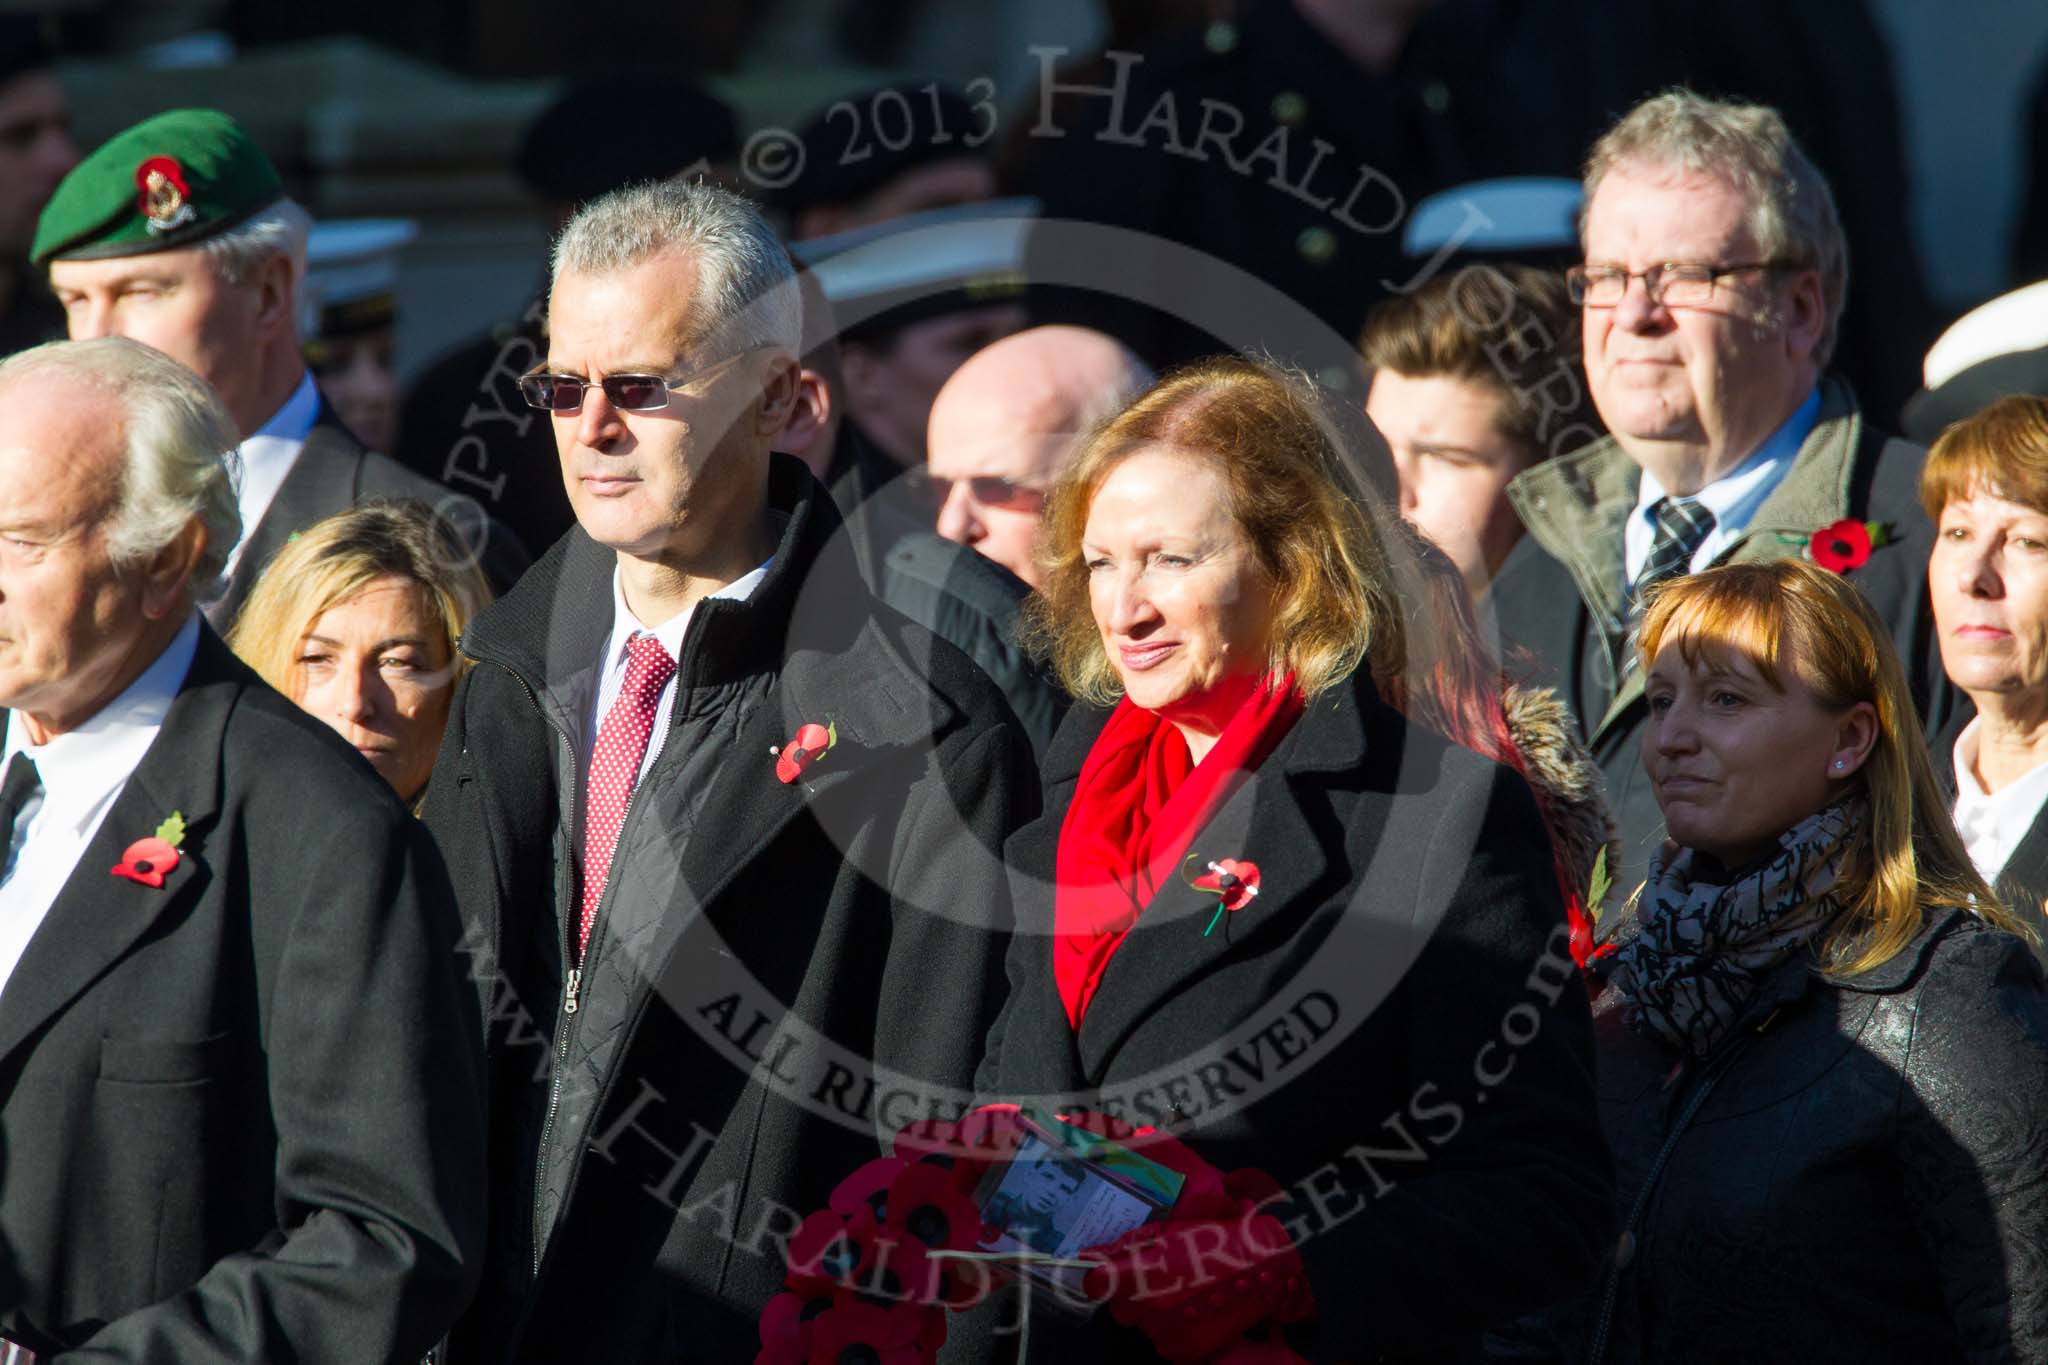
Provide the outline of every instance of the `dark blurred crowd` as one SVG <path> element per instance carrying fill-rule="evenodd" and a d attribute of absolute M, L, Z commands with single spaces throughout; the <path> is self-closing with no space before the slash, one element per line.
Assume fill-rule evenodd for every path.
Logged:
<path fill-rule="evenodd" d="M 522 134 L 516 169 L 552 225 L 531 298 L 400 386 L 394 353 L 406 219 L 314 221 L 243 126 L 207 107 L 167 110 L 81 149 L 38 24 L 0 20 L 0 560 L 0 1361 L 617 1362 L 2048 1361 L 2048 281 L 2048 214 L 2035 187 L 2014 241 L 2015 290 L 1939 330 L 1905 224 L 1904 157 L 1886 47 L 1862 3 L 1605 7 L 1265 0 L 1188 21 L 1126 5 L 1101 53 L 1044 51 L 1028 108 L 925 80 L 847 93 L 795 130 L 751 129 L 704 88 L 636 69 L 573 85 Z"/>

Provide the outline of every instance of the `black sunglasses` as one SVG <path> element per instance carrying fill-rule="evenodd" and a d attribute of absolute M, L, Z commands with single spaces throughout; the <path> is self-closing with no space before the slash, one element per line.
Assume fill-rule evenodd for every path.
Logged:
<path fill-rule="evenodd" d="M 612 373 L 595 382 L 578 375 L 544 372 L 527 374 L 518 381 L 522 396 L 532 408 L 559 413 L 578 411 L 583 404 L 586 388 L 600 387 L 609 402 L 620 411 L 659 411 L 668 405 L 670 392 L 707 377 L 739 360 L 747 351 L 672 379 L 652 373 Z"/>

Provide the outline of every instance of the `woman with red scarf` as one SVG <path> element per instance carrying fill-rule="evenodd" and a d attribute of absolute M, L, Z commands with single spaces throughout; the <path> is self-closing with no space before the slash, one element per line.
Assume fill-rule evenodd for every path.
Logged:
<path fill-rule="evenodd" d="M 1392 705 L 1410 684 L 1403 603 L 1417 588 L 1346 472 L 1337 428 L 1309 385 L 1250 360 L 1216 360 L 1167 378 L 1089 438 L 1051 495 L 1041 551 L 1047 572 L 1034 626 L 1077 704 L 1046 755 L 1046 813 L 1008 843 L 1018 909 L 1008 997 L 977 1081 L 984 1097 L 1124 1125 L 1173 1133 L 1158 1158 L 1195 1169 L 1175 1214 L 1095 1252 L 1086 1290 L 1104 1306 L 1088 1317 L 1054 1307 L 1042 1290 L 1023 1306 L 1023 1358 L 1055 1361 L 1468 1360 L 1485 1328 L 1573 1294 L 1591 1279 L 1612 1235 L 1611 1173 L 1594 1114 L 1587 1004 L 1572 960 L 1550 845 L 1536 804 L 1521 777 L 1406 720 Z"/>

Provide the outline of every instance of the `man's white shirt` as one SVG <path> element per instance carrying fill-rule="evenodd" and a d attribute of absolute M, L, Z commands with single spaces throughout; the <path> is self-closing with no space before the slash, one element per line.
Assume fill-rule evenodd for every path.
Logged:
<path fill-rule="evenodd" d="M 613 574 L 614 624 L 601 665 L 600 684 L 587 732 L 588 740 L 582 758 L 586 772 L 601 722 L 622 690 L 629 658 L 628 643 L 636 633 L 651 633 L 673 663 L 679 662 L 682 644 L 696 609 L 704 600 L 719 599 L 746 600 L 765 578 L 772 563 L 772 559 L 659 624 L 651 627 L 641 622 L 626 603 L 617 567 Z M 672 714 L 677 685 L 677 677 L 672 673 L 660 696 L 649 739 L 635 781 L 643 778 L 661 751 Z"/>
<path fill-rule="evenodd" d="M 196 652 L 200 627 L 197 613 L 188 619 L 157 659 L 127 688 L 82 725 L 39 746 L 30 743 L 23 717 L 10 711 L 4 745 L 0 745 L 0 773 L 19 751 L 35 762 L 43 791 L 26 803 L 18 815 L 0 867 L 0 991 L 130 777 L 158 735 L 169 707 L 185 682 Z M 153 834 L 155 821 L 134 831 L 133 840 Z M 153 813 L 158 821 L 172 812 Z"/>

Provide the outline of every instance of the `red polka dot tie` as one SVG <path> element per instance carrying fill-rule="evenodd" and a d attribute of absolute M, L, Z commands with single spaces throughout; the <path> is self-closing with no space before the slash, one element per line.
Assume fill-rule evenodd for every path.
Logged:
<path fill-rule="evenodd" d="M 644 757 L 663 690 L 675 671 L 675 664 L 654 636 L 640 631 L 628 640 L 629 657 L 623 687 L 602 721 L 593 751 L 588 781 L 581 866 L 581 907 L 578 946 L 579 963 L 588 944 L 622 823 Z"/>

